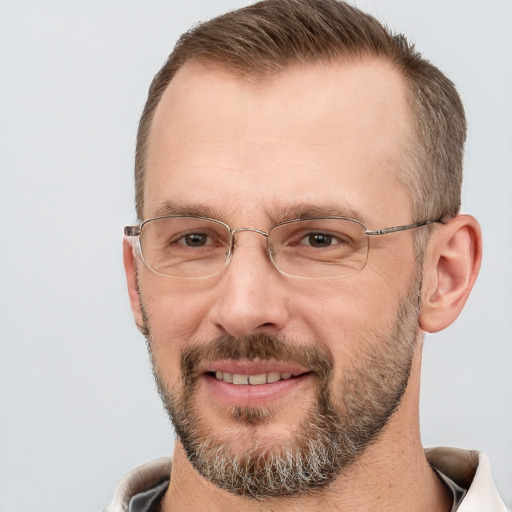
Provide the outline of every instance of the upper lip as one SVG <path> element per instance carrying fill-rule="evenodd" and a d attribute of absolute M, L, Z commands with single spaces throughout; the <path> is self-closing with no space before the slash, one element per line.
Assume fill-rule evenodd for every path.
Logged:
<path fill-rule="evenodd" d="M 310 370 L 299 365 L 283 361 L 257 361 L 243 360 L 239 361 L 227 360 L 217 360 L 219 361 L 205 362 L 200 364 L 197 369 L 198 375 L 217 371 L 243 375 L 256 375 L 276 372 L 277 373 L 289 373 L 296 376 L 311 372 Z"/>

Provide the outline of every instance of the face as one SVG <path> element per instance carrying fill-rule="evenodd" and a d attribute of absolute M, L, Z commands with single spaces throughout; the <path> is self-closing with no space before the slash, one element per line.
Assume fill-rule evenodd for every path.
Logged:
<path fill-rule="evenodd" d="M 407 386 L 418 331 L 417 310 L 419 293 L 412 232 L 403 232 L 372 239 L 368 262 L 359 273 L 340 279 L 301 279 L 282 275 L 269 261 L 263 236 L 250 231 L 238 233 L 231 263 L 218 275 L 207 279 L 183 280 L 156 275 L 138 261 L 138 297 L 132 293 L 134 310 L 140 307 L 159 389 L 190 461 L 201 474 L 231 492 L 258 497 L 300 493 L 326 485 L 353 462 L 379 434 L 396 409 Z M 369 229 L 411 223 L 412 202 L 398 180 L 401 146 L 410 128 L 404 85 L 398 74 L 380 60 L 354 64 L 320 65 L 288 70 L 268 81 L 242 82 L 226 72 L 188 63 L 176 74 L 156 110 L 150 139 L 144 195 L 144 218 L 176 213 L 201 215 L 222 220 L 234 228 L 251 227 L 267 231 L 274 223 L 313 214 L 348 216 L 362 220 Z"/>

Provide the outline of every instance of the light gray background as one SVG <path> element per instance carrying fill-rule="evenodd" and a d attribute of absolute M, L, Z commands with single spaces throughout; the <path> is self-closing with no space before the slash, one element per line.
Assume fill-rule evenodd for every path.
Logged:
<path fill-rule="evenodd" d="M 154 390 L 143 339 L 133 325 L 125 290 L 121 254 L 122 226 L 135 220 L 132 205 L 132 164 L 136 126 L 150 80 L 163 62 L 180 33 L 199 20 L 247 3 L 235 0 L 40 2 L 0 0 L 0 167 L 0 245 L 0 512 L 81 512 L 98 510 L 109 501 L 117 480 L 134 465 L 172 452 L 173 435 Z M 427 338 L 425 353 L 422 405 L 423 442 L 427 445 L 453 445 L 483 450 L 490 456 L 499 489 L 510 507 L 512 500 L 512 342 L 510 328 L 512 312 L 512 100 L 512 2 L 508 0 L 454 1 L 368 0 L 357 2 L 396 29 L 409 35 L 424 53 L 456 82 L 465 102 L 470 125 L 467 149 L 464 211 L 478 216 L 484 231 L 485 255 L 479 283 L 458 322 L 444 333 Z"/>

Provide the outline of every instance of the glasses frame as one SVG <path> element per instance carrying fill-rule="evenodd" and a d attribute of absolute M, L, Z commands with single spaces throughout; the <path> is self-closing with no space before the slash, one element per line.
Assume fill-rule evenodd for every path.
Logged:
<path fill-rule="evenodd" d="M 273 230 L 277 227 L 292 223 L 303 221 L 334 220 L 338 220 L 349 221 L 360 225 L 363 229 L 363 234 L 371 237 L 384 235 L 409 230 L 428 225 L 440 223 L 443 224 L 443 220 L 428 220 L 410 224 L 394 226 L 385 228 L 369 230 L 363 222 L 359 220 L 347 217 L 339 216 L 331 216 L 304 218 L 297 218 L 288 220 L 275 224 L 266 232 L 257 228 L 245 227 L 233 228 L 226 223 L 220 220 L 208 217 L 189 215 L 166 215 L 164 216 L 154 217 L 147 219 L 136 225 L 129 225 L 124 227 L 124 233 L 126 237 L 137 237 L 137 247 L 142 260 L 149 270 L 158 275 L 178 279 L 206 279 L 220 274 L 229 263 L 232 257 L 235 240 L 235 235 L 241 232 L 255 232 L 265 237 L 267 241 L 266 247 L 269 258 L 276 269 L 282 274 L 293 278 L 312 279 L 337 279 L 347 277 L 362 271 L 367 264 L 370 244 L 368 242 L 366 259 L 363 266 L 358 270 L 352 273 L 340 276 L 324 277 L 318 277 L 300 276 L 286 273 L 278 267 L 273 258 L 271 248 L 268 244 L 268 238 Z M 154 221 L 169 218 L 185 218 L 203 220 L 213 222 L 224 226 L 229 234 L 228 246 L 228 250 L 224 266 L 216 273 L 205 276 L 192 277 L 174 276 L 161 273 L 153 269 L 145 259 L 140 241 L 140 236 L 145 225 Z"/>

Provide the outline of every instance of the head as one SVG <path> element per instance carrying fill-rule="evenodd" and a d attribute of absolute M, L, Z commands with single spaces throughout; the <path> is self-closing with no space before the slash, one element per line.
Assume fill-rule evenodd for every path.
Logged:
<path fill-rule="evenodd" d="M 462 307 L 476 276 L 480 256 L 478 227 L 472 218 L 459 216 L 462 151 L 465 133 L 463 108 L 451 82 L 412 49 L 402 37 L 392 36 L 373 18 L 347 5 L 329 0 L 278 0 L 260 3 L 215 19 L 185 34 L 153 82 L 139 128 L 136 161 L 137 212 L 141 220 L 165 214 L 193 215 L 217 219 L 235 228 L 254 228 L 237 231 L 232 259 L 223 271 L 205 279 L 183 279 L 155 274 L 145 266 L 130 244 L 125 241 L 125 258 L 131 302 L 137 324 L 146 335 L 159 388 L 189 462 L 204 478 L 233 493 L 259 498 L 308 493 L 331 484 L 374 446 L 391 441 L 393 433 L 411 429 L 409 443 L 416 442 L 417 406 L 422 329 L 436 331 L 452 322 Z M 344 279 L 302 279 L 280 273 L 267 255 L 263 238 L 275 224 L 293 219 L 333 215 L 358 218 L 370 229 L 441 218 L 446 223 L 427 230 L 430 240 L 418 244 L 413 230 L 373 238 L 366 267 Z M 189 248 L 181 235 L 176 241 L 178 252 Z M 200 233 L 215 246 L 213 233 Z"/>

